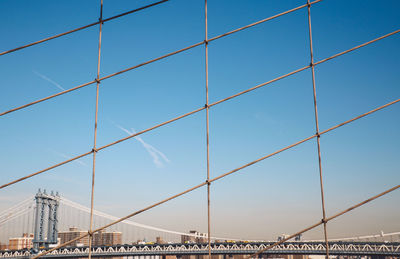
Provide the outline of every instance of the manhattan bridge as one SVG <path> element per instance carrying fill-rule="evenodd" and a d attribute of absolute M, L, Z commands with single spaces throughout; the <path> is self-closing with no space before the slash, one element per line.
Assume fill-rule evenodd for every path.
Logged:
<path fill-rule="evenodd" d="M 0 258 L 56 258 L 153 256 L 165 258 L 170 255 L 179 258 L 186 256 L 222 256 L 226 259 L 236 255 L 242 255 L 246 258 L 258 258 L 284 254 L 339 256 L 400 257 L 399 229 L 394 229 L 388 233 L 372 233 L 366 236 L 351 236 L 335 240 L 329 239 L 327 226 L 334 220 L 340 217 L 399 189 L 400 185 L 396 182 L 389 188 L 385 188 L 361 201 L 351 201 L 351 205 L 333 214 L 329 214 L 326 209 L 324 185 L 322 148 L 320 140 L 329 133 L 359 120 L 367 120 L 371 114 L 383 113 L 400 102 L 399 96 L 393 95 L 390 100 L 376 104 L 373 109 L 365 110 L 332 126 L 323 128 L 319 122 L 317 93 L 320 89 L 314 76 L 319 73 L 316 68 L 351 53 L 355 53 L 367 46 L 373 46 L 376 42 L 389 41 L 396 37 L 400 31 L 398 27 L 388 32 L 383 30 L 379 35 L 353 45 L 322 58 L 314 58 L 312 18 L 315 13 L 314 6 L 331 4 L 331 0 L 305 0 L 298 6 L 223 33 L 210 37 L 208 31 L 207 0 L 203 2 L 204 33 L 201 41 L 186 46 L 145 61 L 105 75 L 100 74 L 103 25 L 111 21 L 136 14 L 145 10 L 149 12 L 156 8 L 162 8 L 175 0 L 166 0 L 156 1 L 132 10 L 109 17 L 103 17 L 103 0 L 99 0 L 98 19 L 89 24 L 35 41 L 0 52 L 0 59 L 6 55 L 10 57 L 17 52 L 22 54 L 25 49 L 40 45 L 44 45 L 49 41 L 93 27 L 99 29 L 96 35 L 97 71 L 95 79 L 72 86 L 57 93 L 12 107 L 0 112 L 0 120 L 4 116 L 12 116 L 16 113 L 22 113 L 29 108 L 58 100 L 57 97 L 72 92 L 78 93 L 84 88 L 95 87 L 95 93 L 93 144 L 87 147 L 86 151 L 58 163 L 43 166 L 40 170 L 25 172 L 23 176 L 0 184 L 0 190 L 29 180 L 37 175 L 46 174 L 55 169 L 85 157 L 92 157 L 91 186 L 87 191 L 92 198 L 88 207 L 67 199 L 60 194 L 39 191 L 35 196 L 27 199 L 0 213 L 0 242 L 6 243 L 9 238 L 33 235 L 32 239 L 33 247 L 17 250 L 0 250 Z M 321 217 L 311 225 L 300 225 L 297 231 L 273 241 L 259 240 L 242 240 L 229 237 L 215 237 L 211 230 L 210 193 L 215 183 L 254 165 L 307 142 L 314 142 L 318 183 L 321 207 L 320 213 Z M 188 188 L 121 217 L 94 210 L 95 193 L 103 191 L 96 189 L 96 164 L 101 157 L 97 157 L 97 153 L 131 139 L 139 139 L 139 136 L 192 116 L 196 114 L 204 114 L 205 170 L 203 180 Z M 308 71 L 311 80 L 309 85 L 312 102 L 312 113 L 314 133 L 283 146 L 270 153 L 264 153 L 229 171 L 220 172 L 217 176 L 210 176 L 210 119 L 211 108 L 236 100 L 243 100 L 243 96 L 304 71 Z M 172 118 L 165 118 L 160 122 L 138 132 L 132 132 L 127 136 L 100 146 L 97 135 L 99 102 L 99 93 L 103 90 L 101 86 L 102 82 L 145 66 L 190 50 L 201 48 L 204 54 L 204 87 L 205 97 L 201 104 Z M 209 96 L 209 47 L 222 39 L 279 18 L 302 12 L 306 22 L 307 40 L 302 44 L 308 47 L 309 58 L 303 65 L 272 78 L 267 78 L 261 83 L 222 97 L 210 103 Z M 207 233 L 201 235 L 181 232 L 137 223 L 132 219 L 138 215 L 203 187 L 207 189 Z M 120 245 L 98 245 L 96 239 L 105 231 L 122 234 Z M 323 227 L 323 240 L 301 240 L 301 235 L 318 227 Z M 59 242 L 59 237 L 72 228 L 82 230 L 79 235 Z M 183 237 L 187 237 L 190 241 L 186 242 Z"/>
<path fill-rule="evenodd" d="M 64 231 L 68 231 L 69 227 L 73 226 L 77 229 L 85 229 L 89 223 L 90 208 L 84 206 L 62 197 L 57 193 L 48 194 L 39 190 L 35 197 L 31 197 L 2 212 L 0 216 L 0 242 L 6 243 L 9 237 L 22 236 L 22 233 L 33 233 L 33 244 L 30 249 L 8 250 L 0 251 L 0 258 L 25 258 L 47 250 L 59 244 L 58 233 Z M 141 256 L 171 256 L 206 255 L 208 251 L 207 236 L 199 233 L 186 233 L 154 227 L 138 223 L 127 219 L 121 224 L 110 227 L 108 231 L 122 234 L 122 240 L 117 244 L 97 245 L 92 248 L 92 257 Z M 329 248 L 332 255 L 343 256 L 370 256 L 374 257 L 385 256 L 400 256 L 400 232 L 382 233 L 373 235 L 341 238 L 329 241 Z M 275 243 L 275 241 L 253 240 L 242 240 L 226 237 L 212 237 L 211 248 L 213 255 L 231 256 L 252 254 Z M 323 240 L 302 240 L 297 237 L 268 251 L 267 255 L 295 254 L 300 255 L 325 255 L 326 248 Z M 48 258 L 72 258 L 80 256 L 88 256 L 89 250 L 87 245 L 76 243 L 64 248 L 60 248 L 43 257 Z M 110 223 L 119 218 L 99 211 L 94 211 L 95 228 Z M 184 238 L 192 241 L 183 241 Z"/>

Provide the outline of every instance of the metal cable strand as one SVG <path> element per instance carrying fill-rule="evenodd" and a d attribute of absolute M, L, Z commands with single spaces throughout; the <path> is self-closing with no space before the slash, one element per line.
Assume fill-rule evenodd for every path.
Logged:
<path fill-rule="evenodd" d="M 205 106 L 197 109 L 164 122 L 139 132 L 118 140 L 98 148 L 97 147 L 97 151 L 104 149 L 134 137 L 155 129 L 173 122 L 196 113 L 205 109 Z M 0 188 L 1 189 L 21 181 L 34 176 L 50 170 L 57 167 L 62 165 L 73 161 L 88 155 L 94 151 L 92 150 L 90 151 L 72 158 L 49 167 L 28 175 L 5 184 L 1 185 Z M 304 70 L 310 66 L 305 67 L 290 73 L 254 87 L 239 93 L 232 96 L 216 102 L 209 105 L 211 107 L 218 104 L 228 100 L 239 96 L 243 94 L 267 85 L 296 73 Z M 398 102 L 399 99 L 380 107 L 376 109 L 378 110 Z M 324 132 L 319 132 L 321 136 Z M 341 125 L 337 125 L 337 127 L 343 126 Z M 362 117 L 366 115 L 360 115 Z"/>
<path fill-rule="evenodd" d="M 318 115 L 316 91 L 315 74 L 314 58 L 313 51 L 312 27 L 311 24 L 311 9 L 310 0 L 307 0 L 308 8 L 307 7 L 308 15 L 308 24 L 309 36 L 310 58 L 310 62 L 312 74 L 313 98 L 314 104 L 315 126 L 317 138 L 318 163 L 319 173 L 320 187 L 321 199 L 322 219 L 324 232 L 324 236 L 326 248 L 326 259 L 330 258 L 329 257 L 329 247 L 327 231 L 326 213 L 325 204 L 324 192 L 323 177 L 322 169 L 321 152 L 320 140 L 319 125 Z"/>
<path fill-rule="evenodd" d="M 335 58 L 348 53 L 375 42 L 393 35 L 399 33 L 400 31 L 400 29 L 399 29 L 392 32 L 379 37 L 364 43 L 357 46 L 349 49 L 345 51 L 338 53 L 329 57 L 314 63 L 314 65 L 318 65 L 327 61 Z"/>
<path fill-rule="evenodd" d="M 145 208 L 130 214 L 115 221 L 94 230 L 92 233 L 96 233 L 109 227 L 125 220 L 162 204 L 199 188 L 207 184 L 207 182 L 202 183 L 173 196 L 151 205 Z M 363 205 L 387 194 L 391 192 L 400 188 L 400 185 L 397 185 L 363 201 L 348 208 L 326 219 L 328 222 L 342 215 Z M 255 256 L 280 244 L 285 242 L 290 239 L 298 235 L 308 231 L 324 223 L 321 219 L 321 221 L 302 230 L 288 237 L 265 248 L 250 256 L 249 257 Z M 90 234 L 86 232 L 86 234 L 64 243 L 59 245 L 40 254 L 32 258 L 38 258 L 47 254 L 51 253 L 51 252 L 88 236 Z"/>
<path fill-rule="evenodd" d="M 199 188 L 210 183 L 225 177 L 236 172 L 261 161 L 287 150 L 316 137 L 318 135 L 313 135 L 309 137 L 290 145 L 283 148 L 270 154 L 253 161 L 240 167 L 223 174 L 208 181 L 201 183 L 178 194 L 172 196 L 168 198 L 156 203 L 149 206 L 143 209 L 132 213 L 126 216 L 114 221 L 95 230 L 91 232 L 91 234 L 105 229 L 109 227 L 132 217 L 153 208 L 158 206 L 183 195 Z M 400 98 L 396 100 L 391 102 L 374 109 L 351 119 L 336 125 L 319 133 L 321 135 L 327 133 L 340 127 L 359 119 L 385 108 L 396 103 L 400 102 Z M 337 214 L 326 219 L 326 223 L 327 222 L 369 202 L 382 196 L 399 188 L 400 188 L 400 184 L 381 193 L 368 199 L 349 208 Z M 323 224 L 323 219 L 320 222 L 311 226 L 288 237 L 256 253 L 259 254 L 296 236 Z M 47 254 L 59 248 L 71 243 L 71 241 L 69 241 L 45 252 L 33 258 L 35 258 Z M 89 235 L 89 233 L 84 235 L 74 240 L 74 241 L 79 240 Z"/>
<path fill-rule="evenodd" d="M 308 6 L 308 4 L 303 4 L 305 5 L 302 5 L 284 12 L 278 14 L 264 19 L 260 20 L 256 22 L 239 28 L 231 31 L 214 37 L 209 39 L 209 42 L 213 41 L 218 39 L 232 34 L 240 31 L 246 29 L 250 28 L 254 26 L 265 22 L 276 18 L 281 16 L 298 10 L 304 8 Z M 311 5 L 319 2 L 323 0 L 317 0 L 310 3 Z"/>
<path fill-rule="evenodd" d="M 92 151 L 90 151 L 79 155 L 72 158 L 56 164 L 52 166 L 46 168 L 36 172 L 20 178 L 5 184 L 1 185 L 0 188 L 1 189 L 27 179 L 45 172 L 60 166 L 76 160 L 86 156 L 92 153 Z"/>
<path fill-rule="evenodd" d="M 188 116 L 198 112 L 205 109 L 205 107 L 201 107 L 201 108 L 195 110 L 167 121 L 134 134 L 118 140 L 116 141 L 103 146 L 96 149 L 97 152 L 101 150 L 109 147 L 129 139 L 160 127 L 170 123 Z M 1 184 L 0 189 L 2 189 L 6 187 L 27 179 L 45 172 L 60 166 L 76 160 L 80 158 L 84 157 L 94 152 L 93 149 L 91 151 L 81 154 L 72 158 L 59 163 L 49 167 L 36 172 L 23 177 L 2 185 Z"/>
<path fill-rule="evenodd" d="M 205 109 L 205 106 L 197 109 L 164 122 L 139 132 L 118 140 L 98 148 L 97 147 L 97 151 L 99 151 L 129 139 L 147 132 L 168 124 L 178 120 L 196 113 Z M 41 170 L 23 177 L 2 185 L 1 184 L 0 189 L 4 188 L 11 185 L 19 182 L 55 168 L 73 161 L 88 155 L 94 151 L 92 150 L 57 164 Z M 400 101 L 400 99 L 396 100 L 371 111 L 366 114 L 364 114 L 352 119 L 353 120 L 363 117 L 371 113 L 391 105 Z M 224 101 L 228 100 L 250 91 L 251 90 L 247 90 L 242 92 L 231 97 L 225 98 Z M 254 90 L 262 86 L 267 85 L 267 83 L 271 83 L 277 81 L 278 79 L 275 79 L 268 82 L 258 86 L 251 88 Z M 336 127 L 341 127 L 349 122 L 345 122 L 335 126 Z M 211 107 L 223 101 L 218 101 L 208 106 Z M 293 72 L 281 77 L 279 79 L 281 79 L 288 76 L 293 73 Z M 319 133 L 321 135 L 325 133 L 331 129 Z M 306 67 L 301 70 L 303 70 L 308 67 Z"/>
<path fill-rule="evenodd" d="M 4 112 L 0 113 L 0 117 L 12 112 L 25 108 L 30 106 L 64 94 L 81 88 L 93 84 L 97 82 L 94 80 L 89 82 L 75 87 L 61 92 L 29 103 L 12 109 Z M 342 52 L 336 54 L 327 58 L 314 63 L 314 67 L 315 66 L 330 60 L 358 49 L 365 46 L 393 35 L 399 33 L 400 29 L 377 38 L 357 46 Z M 109 75 L 99 79 L 100 81 L 122 73 L 151 63 L 173 55 L 201 45 L 205 42 L 200 42 L 198 43 L 177 51 L 175 51 L 160 57 L 140 64 L 135 66 L 113 74 Z M 277 78 L 271 81 L 259 85 L 232 96 L 219 101 L 215 103 L 210 105 L 211 106 L 220 103 L 238 96 L 256 89 L 277 80 L 282 78 Z M 304 70 L 311 67 L 309 64 L 308 66 L 301 68 L 281 77 L 283 78 L 296 73 Z"/>
<path fill-rule="evenodd" d="M 149 131 L 185 117 L 198 112 L 206 108 L 204 107 L 198 109 L 175 118 L 142 131 L 119 140 L 96 149 L 98 151 L 121 142 L 128 139 L 142 134 Z M 49 167 L 21 178 L 0 186 L 0 190 L 1 189 L 21 181 L 34 176 L 50 170 L 78 159 L 91 154 L 93 150 L 77 156 L 70 159 Z M 320 132 L 320 136 L 321 135 L 352 122 L 375 112 L 397 103 L 400 102 L 400 99 L 398 99 L 393 101 L 358 116 L 346 121 L 336 125 L 326 130 Z M 317 135 L 313 135 L 309 137 L 286 147 L 267 156 L 270 156 L 278 153 L 314 138 Z M 261 158 L 246 165 L 245 167 L 267 158 L 266 156 Z M 214 181 L 225 176 L 222 175 L 217 177 L 210 181 Z M 230 174 L 234 172 L 229 172 L 225 174 Z"/>
<path fill-rule="evenodd" d="M 204 41 L 189 46 L 176 51 L 174 51 L 159 57 L 142 63 L 128 68 L 114 73 L 103 77 L 99 79 L 101 81 L 115 76 L 143 66 L 157 61 L 176 54 L 183 52 L 204 44 Z M 25 108 L 30 106 L 67 93 L 95 83 L 96 83 L 96 79 L 92 81 L 88 82 L 72 88 L 61 92 L 32 102 L 15 108 L 9 110 L 4 112 L 0 113 L 0 116 L 2 116 L 15 111 Z M 215 37 L 208 40 L 209 42 L 228 35 L 232 34 L 259 24 L 273 19 L 300 9 L 305 7 L 308 5 L 303 5 L 293 9 L 276 15 L 262 20 L 258 22 L 245 26 L 224 34 Z M 311 4 L 316 3 L 323 0 L 318 0 L 311 3 Z"/>
<path fill-rule="evenodd" d="M 208 81 L 209 77 L 208 76 L 208 27 L 207 4 L 207 0 L 205 0 L 205 72 L 206 94 L 206 106 L 205 104 L 206 110 L 206 159 L 207 181 L 206 179 L 207 185 L 207 208 L 208 238 L 208 258 L 211 259 L 211 222 L 210 224 L 211 219 L 210 212 L 210 181 L 209 183 L 210 175 L 210 165 L 209 142 L 209 100 Z"/>
<path fill-rule="evenodd" d="M 54 39 L 82 30 L 96 25 L 100 23 L 100 21 L 76 28 L 72 30 L 52 36 L 35 42 L 18 47 L 10 50 L 6 51 L 0 53 L 0 56 L 14 52 L 29 47 L 48 41 Z M 108 18 L 103 20 L 103 22 L 105 22 L 130 14 L 152 7 L 165 2 L 170 1 L 168 0 L 164 0 L 157 2 L 126 12 Z"/>
<path fill-rule="evenodd" d="M 9 113 L 81 88 L 96 83 L 96 102 L 94 136 L 94 143 L 92 151 L 80 155 L 42 170 L 11 182 L 0 186 L 1 189 L 18 182 L 50 170 L 93 153 L 93 164 L 91 194 L 90 225 L 88 233 L 84 235 L 69 241 L 38 255 L 32 258 L 37 258 L 50 253 L 59 248 L 72 243 L 85 237 L 90 236 L 89 241 L 89 259 L 92 255 L 92 250 L 93 234 L 160 205 L 188 193 L 201 187 L 207 185 L 208 232 L 208 251 L 209 259 L 211 259 L 210 195 L 210 185 L 211 183 L 282 152 L 314 138 L 318 139 L 317 140 L 320 182 L 322 209 L 323 219 L 319 222 L 300 231 L 255 253 L 249 257 L 256 256 L 300 234 L 308 231 L 322 224 L 323 224 L 327 258 L 329 258 L 329 246 L 326 227 L 328 222 L 352 210 L 389 193 L 400 188 L 400 184 L 370 198 L 352 206 L 326 219 L 322 172 L 321 157 L 320 136 L 391 105 L 400 102 L 400 98 L 391 102 L 320 132 L 319 130 L 315 78 L 315 66 L 345 54 L 362 47 L 400 32 L 400 29 L 332 56 L 314 63 L 312 37 L 310 6 L 323 0 L 311 1 L 307 0 L 307 4 L 295 8 L 279 14 L 259 21 L 218 36 L 208 39 L 207 16 L 207 0 L 205 0 L 205 41 L 190 46 L 170 53 L 160 57 L 100 78 L 100 63 L 102 26 L 103 22 L 110 20 L 168 1 L 164 0 L 124 13 L 102 20 L 103 0 L 101 0 L 100 17 L 99 22 L 94 23 L 63 33 L 29 44 L 7 51 L 0 53 L 0 56 L 44 42 L 99 24 L 99 36 L 98 57 L 97 76 L 95 80 L 72 88 L 59 93 L 24 105 L 7 111 L 0 114 L 2 116 Z M 175 121 L 196 113 L 204 109 L 206 110 L 206 129 L 207 179 L 206 181 L 184 191 L 114 221 L 108 224 L 93 230 L 94 191 L 96 155 L 98 151 Z M 281 149 L 251 162 L 240 167 L 210 179 L 209 146 L 209 108 L 213 106 L 237 97 L 307 69 L 311 67 L 314 102 L 314 107 L 316 130 L 316 134 Z M 196 47 L 205 44 L 206 93 L 206 103 L 205 107 L 200 108 L 137 133 L 103 146 L 97 149 L 97 132 L 99 87 L 101 81 L 162 59 Z M 308 18 L 311 64 L 282 76 L 258 85 L 213 103 L 209 106 L 208 91 L 208 44 L 209 42 L 235 33 L 300 9 L 306 7 L 308 10 Z"/>
<path fill-rule="evenodd" d="M 397 185 L 378 194 L 370 198 L 352 206 L 326 219 L 327 223 L 328 222 L 344 214 L 361 206 L 376 199 L 385 195 L 391 192 L 400 188 L 400 185 Z M 294 234 L 293 234 L 286 238 L 267 247 L 263 249 L 262 249 L 246 258 L 247 259 L 260 254 L 274 247 L 291 239 L 298 235 L 308 231 L 324 223 L 322 219 L 320 222 L 315 224 L 300 231 Z"/>
<path fill-rule="evenodd" d="M 300 144 L 308 141 L 318 136 L 315 134 L 313 135 L 308 137 L 304 139 L 292 144 L 274 152 L 260 158 L 251 162 L 240 167 L 223 174 L 210 180 L 210 182 L 212 182 L 234 173 L 240 170 L 257 163 L 284 151 L 292 148 Z M 320 136 L 327 133 L 340 127 L 371 114 L 385 108 L 394 104 L 400 102 L 400 98 L 396 100 L 391 102 L 374 109 L 351 119 L 336 125 L 330 128 L 320 132 Z"/>
<path fill-rule="evenodd" d="M 210 108 L 214 106 L 229 100 L 240 96 L 244 94 L 265 86 L 300 72 L 305 70 L 311 67 L 311 65 L 308 65 L 276 78 L 255 86 L 243 91 L 220 100 L 210 104 L 206 107 Z M 164 122 L 142 131 L 131 135 L 108 144 L 97 149 L 99 150 L 104 149 L 141 134 L 152 130 L 170 123 L 180 119 L 196 113 L 207 108 L 202 107 L 182 115 L 170 120 Z M 321 61 L 314 63 L 314 66 L 320 64 L 321 64 L 334 58 L 345 54 L 377 41 L 385 38 L 400 32 L 400 30 L 398 30 L 380 37 L 352 48 L 343 52 L 336 54 Z"/>
<path fill-rule="evenodd" d="M 96 93 L 95 114 L 94 133 L 93 156 L 92 176 L 91 195 L 90 219 L 89 230 L 89 253 L 88 258 L 91 259 L 93 240 L 92 227 L 93 229 L 93 221 L 94 199 L 95 175 L 97 147 L 97 136 L 98 116 L 99 96 L 99 92 L 100 80 L 99 82 L 100 75 L 101 53 L 102 34 L 102 30 L 103 20 L 102 21 L 103 13 L 103 0 L 100 0 L 100 4 L 99 29 L 98 53 L 97 67 L 96 86 Z"/>

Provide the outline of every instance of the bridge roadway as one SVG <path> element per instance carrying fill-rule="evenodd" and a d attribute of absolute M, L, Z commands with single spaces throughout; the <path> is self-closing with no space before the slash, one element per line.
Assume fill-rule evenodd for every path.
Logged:
<path fill-rule="evenodd" d="M 162 258 L 166 255 L 175 255 L 178 259 L 183 255 L 204 255 L 208 254 L 208 245 L 205 243 L 196 243 L 186 244 L 177 243 L 173 244 L 156 244 L 134 245 L 124 245 L 92 247 L 92 257 L 136 256 L 161 256 Z M 330 255 L 355 256 L 370 256 L 374 257 L 389 256 L 400 257 L 400 242 L 329 242 Z M 264 254 L 290 254 L 313 255 L 325 255 L 325 242 L 305 242 L 299 241 L 297 242 L 287 242 L 279 245 L 263 253 Z M 223 255 L 227 258 L 237 254 L 245 254 L 250 255 L 274 243 L 272 242 L 261 242 L 253 243 L 239 242 L 235 243 L 227 242 L 222 243 L 212 243 L 212 254 L 217 255 Z M 45 258 L 69 258 L 84 257 L 88 255 L 89 247 L 65 247 L 54 251 L 42 257 Z M 0 251 L 0 258 L 30 258 L 32 255 L 28 249 L 16 251 Z"/>

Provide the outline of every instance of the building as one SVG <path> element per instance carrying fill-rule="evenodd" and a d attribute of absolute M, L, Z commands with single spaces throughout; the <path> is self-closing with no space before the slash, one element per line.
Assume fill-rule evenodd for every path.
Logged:
<path fill-rule="evenodd" d="M 309 259 L 309 256 L 307 255 L 300 255 L 291 254 L 287 255 L 269 255 L 265 257 L 265 255 L 263 255 L 263 259 L 264 257 L 267 258 L 273 258 L 290 259 Z M 324 257 L 325 259 L 325 256 Z"/>
<path fill-rule="evenodd" d="M 58 233 L 58 237 L 60 238 L 60 243 L 62 244 L 69 241 L 79 237 L 81 237 L 88 233 L 86 232 L 88 231 L 82 231 L 75 227 L 71 227 L 70 229 L 69 227 L 69 231 L 61 232 Z M 89 237 L 87 236 L 79 240 L 73 242 L 68 245 L 69 246 L 88 246 L 89 244 Z"/>
<path fill-rule="evenodd" d="M 8 245 L 6 244 L 0 243 L 0 249 L 1 251 L 8 250 Z"/>
<path fill-rule="evenodd" d="M 101 246 L 105 245 L 110 246 L 115 245 L 122 244 L 122 232 L 108 232 L 100 231 L 93 234 L 93 246 Z M 59 236 L 61 243 L 64 243 L 79 237 L 81 237 L 87 234 L 87 231 L 80 230 L 76 227 L 72 227 L 67 231 L 63 232 L 59 232 Z M 89 246 L 89 235 L 79 240 L 75 241 L 67 246 Z"/>
<path fill-rule="evenodd" d="M 10 238 L 9 241 L 8 249 L 11 250 L 29 249 L 33 247 L 33 234 L 24 233 L 22 237 L 20 237 Z"/>
<path fill-rule="evenodd" d="M 106 232 L 100 231 L 93 234 L 93 245 L 96 246 L 100 246 L 104 245 L 109 246 L 115 245 L 122 244 L 122 232 Z"/>
<path fill-rule="evenodd" d="M 164 244 L 165 242 L 162 237 L 158 236 L 157 238 L 156 236 L 156 243 L 159 244 Z"/>
<path fill-rule="evenodd" d="M 208 242 L 208 237 L 207 233 L 202 233 L 195 231 L 197 230 L 192 230 L 188 232 L 191 235 L 182 235 L 181 238 L 181 242 L 184 243 L 204 243 Z"/>

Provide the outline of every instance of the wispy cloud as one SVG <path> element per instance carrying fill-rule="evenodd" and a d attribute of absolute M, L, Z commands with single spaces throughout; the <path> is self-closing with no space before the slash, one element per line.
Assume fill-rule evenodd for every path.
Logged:
<path fill-rule="evenodd" d="M 73 158 L 65 154 L 54 150 L 50 148 L 48 148 L 48 150 L 57 155 L 67 159 L 70 159 Z M 82 161 L 78 159 L 79 160 L 75 160 L 73 161 L 83 166 L 86 166 L 87 168 L 88 165 Z"/>
<path fill-rule="evenodd" d="M 164 162 L 165 162 L 169 163 L 170 161 L 166 156 L 166 155 L 153 146 L 145 142 L 140 136 L 136 136 L 135 139 L 138 140 L 150 155 L 153 159 L 153 163 L 158 167 L 160 168 L 164 166 Z M 131 127 L 131 131 L 115 123 L 114 123 L 116 126 L 117 127 L 128 134 L 131 135 L 135 134 L 137 132 L 132 128 Z"/>
<path fill-rule="evenodd" d="M 64 158 L 69 159 L 73 158 L 72 157 L 65 154 L 57 151 L 51 148 L 47 148 L 43 149 L 45 150 L 52 153 Z M 32 145 L 30 144 L 32 143 L 28 142 L 20 137 L 18 137 L 14 138 L 25 145 Z M 88 165 L 82 161 L 78 159 L 73 161 L 83 166 L 85 166 L 87 167 Z"/>
<path fill-rule="evenodd" d="M 33 69 L 33 73 L 34 73 L 43 79 L 49 82 L 58 88 L 63 91 L 67 90 L 64 88 L 59 84 L 46 76 L 34 70 Z"/>

